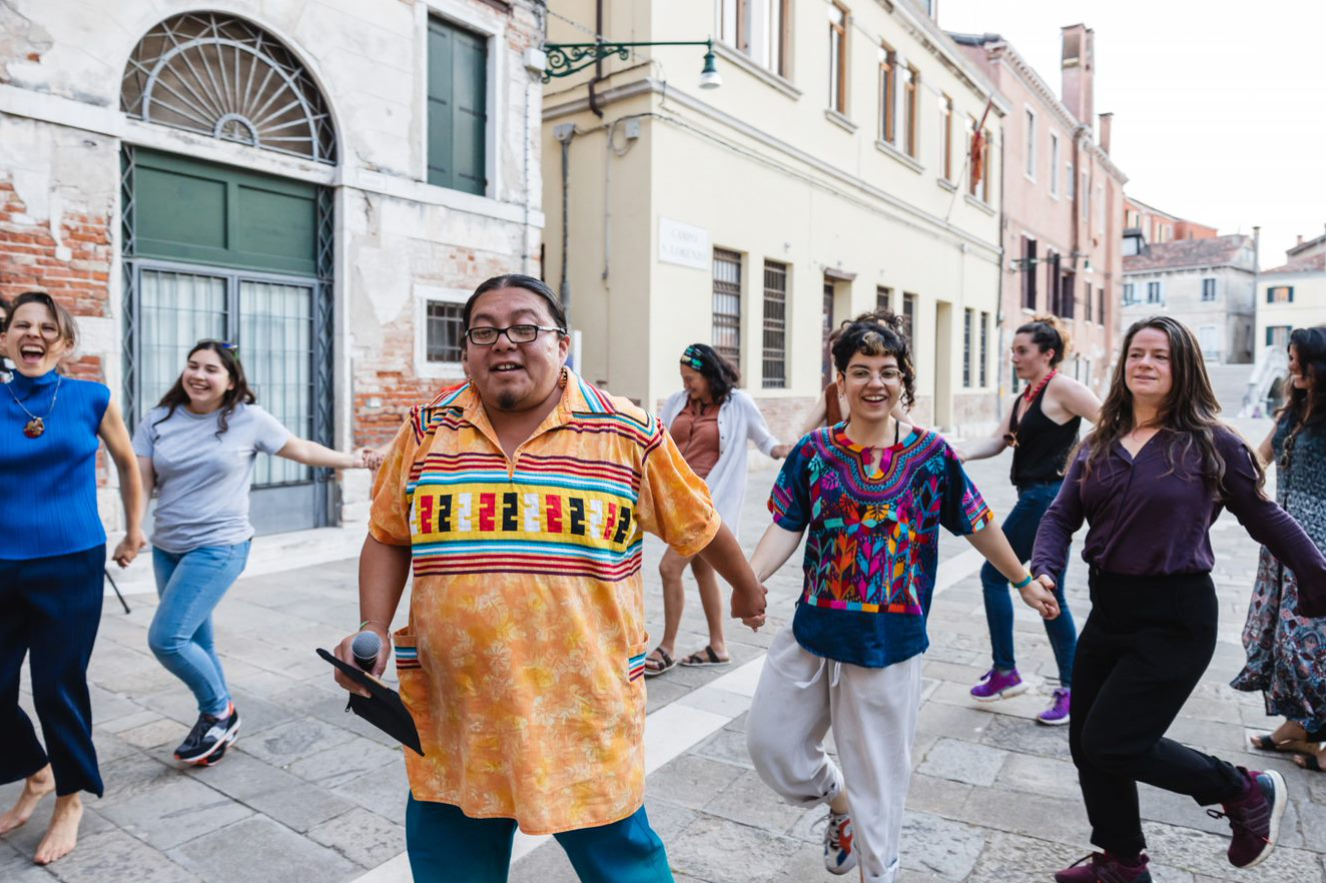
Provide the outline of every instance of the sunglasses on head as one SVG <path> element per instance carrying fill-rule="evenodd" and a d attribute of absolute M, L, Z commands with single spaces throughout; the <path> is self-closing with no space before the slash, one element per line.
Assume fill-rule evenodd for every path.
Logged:
<path fill-rule="evenodd" d="M 215 339 L 204 339 L 197 342 L 197 346 L 208 345 L 214 345 L 228 351 L 234 352 L 238 350 L 238 345 L 231 342 Z"/>

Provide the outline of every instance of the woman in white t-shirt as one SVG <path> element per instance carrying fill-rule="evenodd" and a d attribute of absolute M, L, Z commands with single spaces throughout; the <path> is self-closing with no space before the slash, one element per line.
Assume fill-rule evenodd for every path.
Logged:
<path fill-rule="evenodd" d="M 177 760 L 204 766 L 216 763 L 237 736 L 240 721 L 213 645 L 211 613 L 245 567 L 254 530 L 249 521 L 249 490 L 258 453 L 272 454 L 313 467 L 363 468 L 364 452 L 352 456 L 292 435 L 278 420 L 256 404 L 233 344 L 205 339 L 188 353 L 186 368 L 161 401 L 139 424 L 133 438 L 147 499 L 155 488 L 158 498 L 152 537 L 154 570 L 160 600 L 147 640 L 158 660 L 191 689 L 199 705 L 199 719 L 174 755 Z"/>

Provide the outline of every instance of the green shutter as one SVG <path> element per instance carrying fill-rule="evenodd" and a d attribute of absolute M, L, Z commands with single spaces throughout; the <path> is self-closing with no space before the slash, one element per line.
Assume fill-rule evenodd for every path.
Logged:
<path fill-rule="evenodd" d="M 257 173 L 242 169 L 138 148 L 135 160 L 135 221 L 134 256 L 201 263 L 217 266 L 311 275 L 316 274 L 316 185 Z"/>
<path fill-rule="evenodd" d="M 438 19 L 430 19 L 428 45 L 428 183 L 482 195 L 486 188 L 485 160 L 486 150 L 486 98 L 487 39 L 452 26 Z"/>

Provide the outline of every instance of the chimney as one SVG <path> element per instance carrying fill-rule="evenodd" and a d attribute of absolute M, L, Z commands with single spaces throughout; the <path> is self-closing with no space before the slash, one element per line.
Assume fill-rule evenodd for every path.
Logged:
<path fill-rule="evenodd" d="M 1099 117 L 1098 145 L 1107 156 L 1110 152 L 1111 134 L 1113 113 L 1102 113 Z"/>
<path fill-rule="evenodd" d="M 1296 245 L 1301 245 L 1303 242 L 1303 236 L 1300 234 L 1297 235 L 1297 240 Z"/>
<path fill-rule="evenodd" d="M 1078 121 L 1094 131 L 1094 32 L 1081 23 L 1061 28 L 1062 40 L 1062 101 Z"/>

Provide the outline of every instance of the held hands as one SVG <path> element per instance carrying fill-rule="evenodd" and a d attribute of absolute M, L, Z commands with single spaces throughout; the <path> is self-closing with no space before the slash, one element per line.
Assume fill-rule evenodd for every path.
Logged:
<path fill-rule="evenodd" d="M 1055 582 L 1050 576 L 1044 574 L 1019 590 L 1024 602 L 1033 608 L 1046 620 L 1052 620 L 1058 617 L 1060 613 L 1058 602 L 1054 594 Z"/>
<path fill-rule="evenodd" d="M 744 625 L 756 631 L 765 624 L 765 618 L 767 591 L 762 584 L 758 584 L 758 594 L 748 590 L 734 589 L 731 598 L 731 614 L 733 618 L 740 619 Z"/>
<path fill-rule="evenodd" d="M 353 461 L 350 468 L 367 468 L 371 470 L 375 470 L 380 466 L 384 459 L 383 455 L 375 449 L 365 447 L 356 451 L 353 455 Z"/>
<path fill-rule="evenodd" d="M 123 569 L 128 567 L 135 559 L 140 551 L 147 546 L 147 537 L 141 528 L 134 528 L 127 532 L 126 536 L 117 546 L 111 558 Z"/>
<path fill-rule="evenodd" d="M 771 457 L 776 460 L 785 459 L 790 453 L 793 446 L 789 444 L 780 444 L 773 447 L 770 453 Z"/>
<path fill-rule="evenodd" d="M 374 623 L 367 623 L 364 629 L 375 632 L 383 641 L 376 661 L 369 673 L 375 677 L 380 677 L 384 671 L 391 654 L 392 642 L 390 635 Z M 333 655 L 338 659 L 354 667 L 359 667 L 350 648 L 358 632 L 345 637 L 333 650 Z M 365 688 L 357 684 L 337 669 L 334 676 L 336 683 L 345 690 L 370 699 L 371 693 Z"/>

